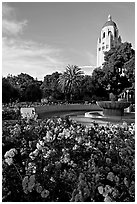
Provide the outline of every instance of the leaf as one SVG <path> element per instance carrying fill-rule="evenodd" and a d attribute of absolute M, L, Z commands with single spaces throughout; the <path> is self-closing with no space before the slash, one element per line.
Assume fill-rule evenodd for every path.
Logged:
<path fill-rule="evenodd" d="M 28 180 L 29 182 L 28 176 L 25 176 L 22 182 L 23 189 L 25 192 L 28 184 Z"/>

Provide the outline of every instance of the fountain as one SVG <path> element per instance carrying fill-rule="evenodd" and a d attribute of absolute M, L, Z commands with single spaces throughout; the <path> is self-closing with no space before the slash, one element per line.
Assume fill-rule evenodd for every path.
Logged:
<path fill-rule="evenodd" d="M 130 103 L 129 102 L 117 101 L 99 101 L 98 100 L 97 105 L 103 109 L 103 115 L 106 116 L 112 117 L 115 116 L 124 116 L 124 109 L 128 108 L 130 105 Z"/>
<path fill-rule="evenodd" d="M 123 100 L 122 97 L 120 100 L 120 94 L 122 90 L 121 80 L 123 76 L 125 76 L 124 72 L 121 73 L 121 68 L 117 69 L 119 70 L 114 69 L 115 79 L 116 83 L 115 84 L 111 83 L 113 84 L 110 83 L 105 87 L 109 94 L 109 101 L 97 101 L 96 104 L 99 105 L 97 106 L 103 110 L 95 111 L 86 112 L 83 117 L 78 115 L 74 117 L 73 117 L 76 121 L 81 122 L 85 122 L 89 123 L 96 122 L 99 124 L 104 125 L 110 122 L 111 123 L 121 123 L 125 122 L 130 123 L 135 123 L 135 114 L 134 112 L 130 112 L 131 108 L 128 106 L 130 106 L 129 97 L 128 92 Z M 129 108 L 130 109 L 126 111 L 125 109 Z"/>
<path fill-rule="evenodd" d="M 103 115 L 106 116 L 112 117 L 115 116 L 124 116 L 124 109 L 128 108 L 130 105 L 130 103 L 126 101 L 116 101 L 117 98 L 116 97 L 113 93 L 110 93 L 109 97 L 110 99 L 110 101 L 99 101 L 98 100 L 97 105 L 103 109 Z"/>
<path fill-rule="evenodd" d="M 98 101 L 97 104 L 82 105 L 78 104 L 58 105 L 53 105 L 42 107 L 44 106 L 36 107 L 36 112 L 39 116 L 41 118 L 46 118 L 56 116 L 63 117 L 68 116 L 72 119 L 76 121 L 85 125 L 90 126 L 95 122 L 99 124 L 100 125 L 105 125 L 109 123 L 109 122 L 114 123 L 123 123 L 123 121 L 129 123 L 134 123 L 135 121 L 135 116 L 134 112 L 129 113 L 123 110 L 126 108 L 130 105 L 130 103 L 125 101 L 115 101 L 113 94 L 110 94 L 110 101 Z"/>
<path fill-rule="evenodd" d="M 102 124 L 102 123 L 106 123 L 105 124 L 109 122 L 115 123 L 119 123 L 124 121 L 129 122 L 134 122 L 135 117 L 134 113 L 128 113 L 123 110 L 127 108 L 130 106 L 130 102 L 126 101 L 116 101 L 116 96 L 115 98 L 114 94 L 110 93 L 110 101 L 97 101 L 97 105 L 101 108 L 102 108 L 102 111 L 98 111 L 86 112 L 85 115 L 86 118 L 91 118 L 92 120 Z"/>

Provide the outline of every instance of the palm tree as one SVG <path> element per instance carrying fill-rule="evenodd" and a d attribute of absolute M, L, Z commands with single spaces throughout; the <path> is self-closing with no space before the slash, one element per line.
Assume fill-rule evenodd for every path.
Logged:
<path fill-rule="evenodd" d="M 69 65 L 66 67 L 66 71 L 62 74 L 60 75 L 59 80 L 59 84 L 62 91 L 65 95 L 65 99 L 68 94 L 69 96 L 71 101 L 73 98 L 73 96 L 75 92 L 78 88 L 81 80 L 81 75 L 82 77 L 83 73 L 79 67 L 75 65 Z"/>

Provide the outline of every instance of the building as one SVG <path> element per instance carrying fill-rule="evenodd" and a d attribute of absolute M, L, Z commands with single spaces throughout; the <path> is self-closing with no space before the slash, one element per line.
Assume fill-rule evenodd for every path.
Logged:
<path fill-rule="evenodd" d="M 97 45 L 97 67 L 102 67 L 102 65 L 104 61 L 104 52 L 109 51 L 111 48 L 116 46 L 120 44 L 121 42 L 121 37 L 119 36 L 119 32 L 116 24 L 113 20 L 112 22 L 112 18 L 109 14 L 108 19 L 108 21 L 106 22 L 102 28 L 100 33 L 100 37 L 98 38 Z"/>

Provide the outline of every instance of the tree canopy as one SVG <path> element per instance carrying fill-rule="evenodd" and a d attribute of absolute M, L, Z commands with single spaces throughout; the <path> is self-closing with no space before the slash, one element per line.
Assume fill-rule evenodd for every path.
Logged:
<path fill-rule="evenodd" d="M 14 89 L 14 95 L 13 93 L 11 98 L 11 94 L 9 95 L 13 102 L 14 101 L 18 99 L 20 101 L 34 101 L 31 96 L 32 95 L 31 93 L 34 92 L 34 87 L 37 89 L 35 90 L 39 89 L 39 93 L 41 93 L 40 86 L 42 82 L 34 79 L 33 77 L 27 74 L 22 73 L 17 76 L 8 75 L 6 79 L 6 83 L 8 83 L 11 88 L 12 86 L 12 93 Z M 5 89 L 4 80 L 3 83 L 3 90 L 2 88 L 3 95 L 4 95 L 8 94 L 8 90 Z M 40 94 L 33 94 L 35 99 L 36 100 L 40 100 Z M 32 88 L 30 95 L 28 95 L 28 93 L 29 87 L 33 87 Z"/>
<path fill-rule="evenodd" d="M 30 84 L 27 88 L 25 92 L 26 101 L 37 102 L 35 101 L 40 101 L 40 100 L 42 97 L 42 93 L 39 86 L 35 84 Z"/>
<path fill-rule="evenodd" d="M 45 75 L 43 82 L 39 80 L 35 79 L 31 76 L 27 74 L 22 73 L 17 76 L 10 75 L 2 79 L 2 101 L 5 102 L 14 101 L 18 99 L 20 101 L 39 101 L 43 97 L 54 101 L 59 100 L 86 100 L 90 101 L 95 99 L 96 100 L 107 100 L 111 91 L 114 95 L 118 95 L 126 88 L 135 86 L 135 52 L 132 48 L 132 44 L 125 42 L 116 47 L 111 49 L 107 52 L 105 52 L 105 61 L 102 68 L 101 67 L 94 69 L 94 70 L 91 76 L 83 74 L 82 70 L 76 65 L 68 65 L 63 73 L 54 72 L 53 74 L 49 75 Z M 107 88 L 110 87 L 110 90 Z"/>
<path fill-rule="evenodd" d="M 66 68 L 66 69 L 63 74 L 60 75 L 59 80 L 59 84 L 62 91 L 66 96 L 68 95 L 70 100 L 72 100 L 75 93 L 79 88 L 80 83 L 81 79 L 81 78 L 83 74 L 82 69 L 75 65 L 68 65 Z"/>
<path fill-rule="evenodd" d="M 2 102 L 5 103 L 9 103 L 9 102 L 14 100 L 18 98 L 19 97 L 19 93 L 18 89 L 17 89 L 9 83 L 8 79 L 4 78 L 2 78 Z"/>
<path fill-rule="evenodd" d="M 41 88 L 43 97 L 45 98 L 49 98 L 48 99 L 52 97 L 52 98 L 57 99 L 62 99 L 62 97 L 63 97 L 58 83 L 59 77 L 61 74 L 57 72 L 56 72 L 51 75 L 46 75 L 44 78 L 44 80 L 40 88 Z"/>
<path fill-rule="evenodd" d="M 105 56 L 104 59 L 105 61 L 102 68 L 97 68 L 93 71 L 92 78 L 93 81 L 98 91 L 98 92 L 100 96 L 104 89 L 105 90 L 107 91 L 109 86 L 109 91 L 118 96 L 124 89 L 130 87 L 134 84 L 135 80 L 135 52 L 132 48 L 132 46 L 130 43 L 127 42 L 123 43 L 122 43 L 116 47 L 111 49 L 107 52 L 105 52 Z M 100 89 L 101 91 L 98 90 Z"/>
<path fill-rule="evenodd" d="M 117 95 L 121 93 L 123 89 L 128 87 L 132 86 L 132 80 L 128 79 L 132 76 L 133 78 L 135 67 L 135 52 L 132 48 L 132 46 L 130 43 L 126 42 L 124 43 L 122 43 L 118 46 L 105 53 L 105 61 L 103 65 L 103 69 L 104 74 L 103 78 L 101 78 L 106 86 L 106 88 L 109 84 L 111 88 L 110 88 L 113 93 Z"/>

